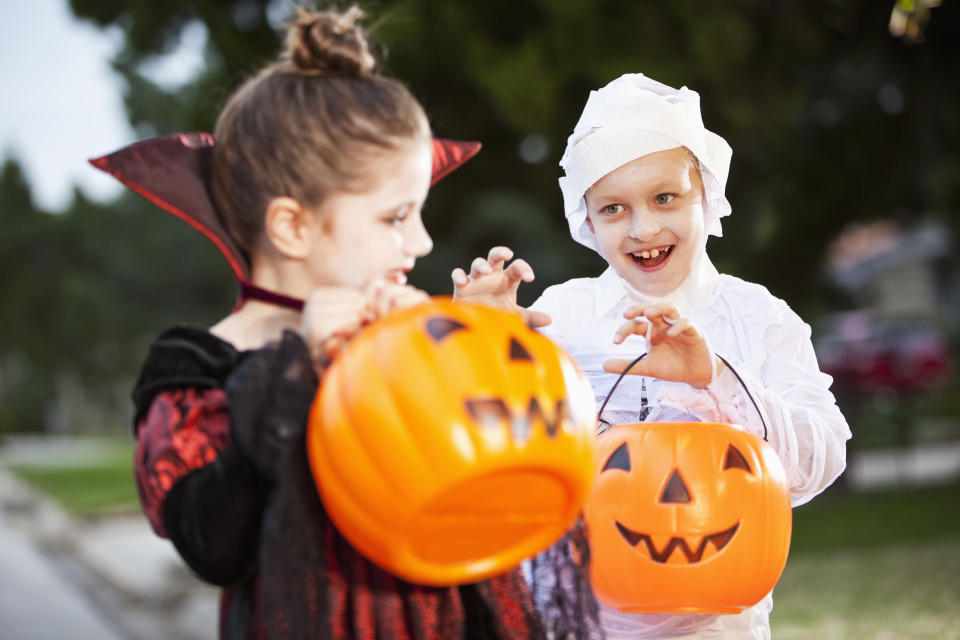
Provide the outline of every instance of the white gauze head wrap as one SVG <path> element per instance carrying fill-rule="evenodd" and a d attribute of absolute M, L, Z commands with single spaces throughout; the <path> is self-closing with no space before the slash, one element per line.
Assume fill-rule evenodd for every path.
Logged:
<path fill-rule="evenodd" d="M 682 146 L 690 150 L 701 164 L 705 195 L 705 229 L 707 234 L 722 236 L 720 218 L 730 214 L 731 207 L 724 194 L 732 150 L 723 138 L 707 130 L 702 123 L 698 93 L 683 87 L 678 90 L 639 74 L 625 74 L 599 90 L 591 92 L 580 119 L 569 138 L 565 152 L 560 163 L 566 175 L 559 180 L 571 235 L 578 242 L 597 251 L 596 238 L 586 223 L 587 211 L 583 195 L 596 181 L 623 165 L 645 155 Z"/>

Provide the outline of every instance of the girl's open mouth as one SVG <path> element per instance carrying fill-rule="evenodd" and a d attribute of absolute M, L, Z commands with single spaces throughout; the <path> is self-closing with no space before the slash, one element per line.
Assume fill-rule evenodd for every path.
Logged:
<path fill-rule="evenodd" d="M 405 271 L 399 270 L 391 272 L 386 276 L 386 280 L 398 285 L 407 285 L 407 277 Z"/>
<path fill-rule="evenodd" d="M 657 268 L 664 264 L 672 253 L 675 245 L 663 245 L 665 246 L 634 252 L 629 254 L 637 265 L 642 269 L 648 270 Z"/>

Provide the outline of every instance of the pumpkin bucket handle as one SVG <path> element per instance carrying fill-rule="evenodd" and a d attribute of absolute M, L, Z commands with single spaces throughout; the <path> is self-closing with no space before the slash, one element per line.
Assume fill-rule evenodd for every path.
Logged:
<path fill-rule="evenodd" d="M 647 351 L 637 357 L 621 372 L 603 401 L 597 415 L 598 429 L 601 425 L 606 425 L 604 431 L 612 425 L 602 418 L 603 412 L 609 400 L 625 375 L 642 359 L 647 356 Z M 756 410 L 763 426 L 763 440 L 768 441 L 768 428 L 762 412 L 747 386 L 735 368 L 721 355 L 715 354 L 730 370 L 735 376 Z"/>
<path fill-rule="evenodd" d="M 637 357 L 632 361 L 628 365 L 619 375 L 602 403 L 597 416 L 598 428 L 600 423 L 607 425 L 607 428 L 611 427 L 610 423 L 603 420 L 602 415 L 607 404 L 612 395 L 624 377 L 640 360 L 647 356 L 646 352 Z"/>

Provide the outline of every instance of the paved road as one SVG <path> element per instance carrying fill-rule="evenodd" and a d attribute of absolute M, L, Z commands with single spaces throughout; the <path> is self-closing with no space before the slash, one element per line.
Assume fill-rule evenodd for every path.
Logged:
<path fill-rule="evenodd" d="M 191 577 L 168 542 L 155 537 L 142 515 L 136 513 L 82 522 L 72 520 L 56 505 L 14 478 L 0 465 L 0 639 L 9 640 L 199 640 L 216 638 L 217 591 Z"/>
<path fill-rule="evenodd" d="M 83 596 L 47 556 L 41 553 L 25 535 L 11 526 L 6 515 L 0 510 L 0 602 L 1 636 L 7 640 L 43 640 L 65 638 L 76 640 L 121 640 L 122 636 L 118 634 L 102 613 L 93 607 L 91 602 Z"/>

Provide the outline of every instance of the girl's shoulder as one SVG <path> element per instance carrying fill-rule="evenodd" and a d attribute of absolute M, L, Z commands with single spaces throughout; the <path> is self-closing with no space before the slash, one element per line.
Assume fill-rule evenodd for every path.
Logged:
<path fill-rule="evenodd" d="M 146 363 L 153 364 L 162 368 L 174 368 L 191 363 L 203 362 L 215 369 L 233 368 L 242 353 L 229 342 L 203 327 L 188 325 L 177 325 L 162 332 L 149 347 Z"/>
<path fill-rule="evenodd" d="M 161 333 L 150 346 L 133 392 L 133 398 L 138 416 L 147 409 L 155 396 L 162 391 L 175 388 L 195 388 L 202 389 L 220 387 L 242 358 L 243 354 L 229 343 L 203 328 L 191 326 L 175 326 Z"/>

